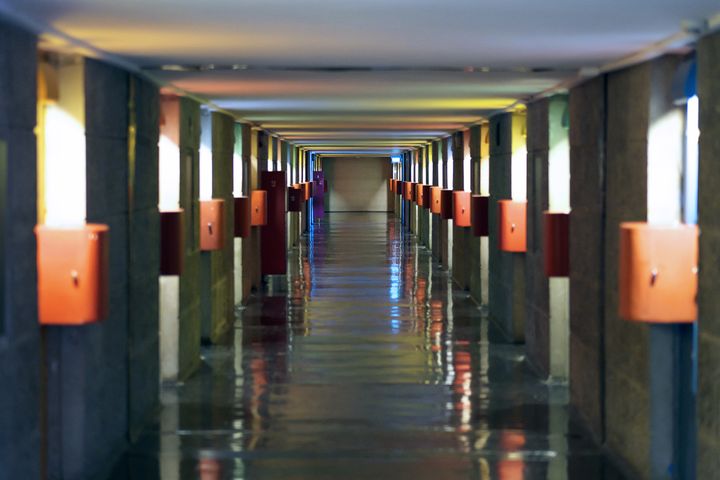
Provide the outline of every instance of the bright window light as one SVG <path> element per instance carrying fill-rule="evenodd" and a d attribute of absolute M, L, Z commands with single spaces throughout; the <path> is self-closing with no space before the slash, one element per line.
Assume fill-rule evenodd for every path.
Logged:
<path fill-rule="evenodd" d="M 527 200 L 527 150 L 526 145 L 522 145 L 513 152 L 511 160 L 511 198 L 515 201 L 523 201 Z"/>
<path fill-rule="evenodd" d="M 167 135 L 161 135 L 159 142 L 159 209 L 162 211 L 173 210 L 179 208 L 180 192 L 180 154 L 179 147 Z"/>
<path fill-rule="evenodd" d="M 448 142 L 447 155 L 447 176 L 445 185 L 447 189 L 454 189 L 454 159 L 452 149 L 452 142 Z"/>
<path fill-rule="evenodd" d="M 489 175 L 490 157 L 484 157 L 480 159 L 480 194 L 486 196 L 490 194 L 489 189 Z"/>
<path fill-rule="evenodd" d="M 686 113 L 686 141 L 684 187 L 684 222 L 690 224 L 696 224 L 698 215 L 699 149 L 698 143 L 700 134 L 699 123 L 699 100 L 696 95 L 688 99 Z"/>
<path fill-rule="evenodd" d="M 568 137 L 566 136 L 550 149 L 548 174 L 549 184 L 549 210 L 559 212 L 570 212 L 570 150 Z"/>
<path fill-rule="evenodd" d="M 212 144 L 212 113 L 204 109 L 201 113 L 201 143 L 199 153 L 199 200 L 203 201 L 212 199 L 213 191 L 213 167 Z"/>
<path fill-rule="evenodd" d="M 680 109 L 675 109 L 667 113 L 652 123 L 649 131 L 648 140 L 647 167 L 647 219 L 648 223 L 659 225 L 673 225 L 679 223 L 681 219 L 681 188 L 683 152 L 684 120 L 684 112 Z"/>

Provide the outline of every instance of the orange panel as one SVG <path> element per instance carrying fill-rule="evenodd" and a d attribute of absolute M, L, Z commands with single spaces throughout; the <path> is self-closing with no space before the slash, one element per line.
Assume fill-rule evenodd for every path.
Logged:
<path fill-rule="evenodd" d="M 255 227 L 267 225 L 267 192 L 264 190 L 254 190 L 251 195 L 251 225 Z M 306 193 L 307 191 L 307 187 L 305 187 Z"/>
<path fill-rule="evenodd" d="M 303 183 L 304 191 L 304 199 L 305 201 L 309 201 L 312 196 L 312 182 L 305 182 Z"/>
<path fill-rule="evenodd" d="M 424 185 L 422 184 L 415 184 L 415 192 L 414 196 L 416 203 L 421 207 L 424 203 Z"/>
<path fill-rule="evenodd" d="M 440 203 L 441 211 L 440 210 L 441 219 L 446 220 L 452 220 L 454 211 L 453 204 L 453 190 L 447 189 L 441 189 L 441 199 Z"/>
<path fill-rule="evenodd" d="M 234 197 L 234 237 L 247 238 L 250 236 L 251 228 L 251 202 L 249 197 L 244 196 Z"/>
<path fill-rule="evenodd" d="M 693 323 L 697 318 L 697 301 L 698 239 L 699 231 L 696 225 L 685 225 L 662 227 L 639 222 L 630 222 L 620 224 L 619 285 L 619 312 L 622 319 L 633 321 L 655 323 Z"/>
<path fill-rule="evenodd" d="M 453 199 L 454 211 L 454 225 L 460 227 L 472 227 L 471 216 L 471 192 L 459 191 L 455 191 Z"/>
<path fill-rule="evenodd" d="M 160 263 L 160 275 L 182 275 L 184 259 L 184 212 L 181 208 L 177 210 L 165 211 L 160 212 L 161 238 Z"/>
<path fill-rule="evenodd" d="M 213 251 L 222 249 L 224 245 L 224 200 L 220 199 L 211 199 L 213 200 L 200 201 L 200 249 L 203 251 Z"/>
<path fill-rule="evenodd" d="M 435 214 L 441 214 L 441 204 L 442 200 L 441 196 L 442 188 L 438 186 L 431 186 L 431 212 Z"/>
<path fill-rule="evenodd" d="M 498 244 L 501 251 L 520 253 L 526 252 L 526 219 L 527 201 L 498 200 L 499 233 Z"/>
<path fill-rule="evenodd" d="M 545 274 L 549 277 L 565 277 L 569 276 L 569 225 L 570 215 L 566 212 L 544 212 L 544 242 Z"/>
<path fill-rule="evenodd" d="M 389 186 L 390 192 L 394 193 L 395 191 L 395 179 L 391 178 L 389 180 Z"/>
<path fill-rule="evenodd" d="M 40 325 L 79 325 L 97 322 L 107 317 L 109 308 L 109 284 L 108 280 L 109 268 L 109 229 L 107 225 L 88 224 L 75 229 L 65 229 L 53 228 L 42 225 L 36 226 L 37 246 L 38 297 L 38 310 Z"/>
<path fill-rule="evenodd" d="M 412 182 L 405 182 L 404 184 L 405 188 L 404 193 L 404 199 L 408 201 L 412 201 L 414 197 L 414 189 L 415 191 L 414 185 L 416 185 Z"/>

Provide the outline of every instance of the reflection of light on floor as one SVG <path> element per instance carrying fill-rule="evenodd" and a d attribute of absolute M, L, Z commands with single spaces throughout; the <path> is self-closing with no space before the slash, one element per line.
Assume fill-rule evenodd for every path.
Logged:
<path fill-rule="evenodd" d="M 401 288 L 400 267 L 396 264 L 394 264 L 390 266 L 390 281 L 389 296 L 391 300 L 399 300 L 400 296 Z"/>

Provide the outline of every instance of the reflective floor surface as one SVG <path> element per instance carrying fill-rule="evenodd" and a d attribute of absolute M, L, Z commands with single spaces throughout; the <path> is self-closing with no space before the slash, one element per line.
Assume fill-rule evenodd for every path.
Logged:
<path fill-rule="evenodd" d="M 505 343 L 467 293 L 453 288 L 447 274 L 392 217 L 383 214 L 329 214 L 292 254 L 288 286 L 252 299 L 239 313 L 233 338 L 228 345 L 204 349 L 202 369 L 184 384 L 164 389 L 159 425 L 147 431 L 116 467 L 111 478 L 214 479 L 554 479 L 598 480 L 623 478 L 588 438 L 569 421 L 566 386 L 541 382 L 525 362 L 522 347 Z"/>

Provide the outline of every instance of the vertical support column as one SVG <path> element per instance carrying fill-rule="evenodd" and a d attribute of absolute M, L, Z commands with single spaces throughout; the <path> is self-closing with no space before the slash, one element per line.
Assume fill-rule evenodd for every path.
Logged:
<path fill-rule="evenodd" d="M 440 219 L 441 236 L 440 240 L 441 244 L 440 253 L 440 262 L 448 270 L 452 270 L 452 248 L 453 240 L 452 221 L 448 220 Z M 452 137 L 443 138 L 441 149 L 443 158 L 442 169 L 442 185 L 444 189 L 453 189 L 453 172 L 454 168 L 452 152 Z"/>
<path fill-rule="evenodd" d="M 452 187 L 453 191 L 465 191 L 466 183 L 469 184 L 470 178 L 469 163 L 470 159 L 470 133 L 469 130 L 455 132 L 452 137 L 453 165 L 454 175 Z M 471 233 L 469 228 L 464 228 L 456 226 L 454 220 L 451 220 L 453 236 L 452 251 L 453 258 L 466 258 L 470 253 L 470 241 Z M 471 262 L 464 261 L 454 263 L 452 272 L 453 278 L 460 288 L 464 290 L 468 290 L 470 286 L 470 271 L 472 267 Z"/>
<path fill-rule="evenodd" d="M 483 304 L 483 298 L 482 291 L 483 283 L 482 273 L 483 265 L 483 261 L 481 251 L 482 242 L 485 237 L 473 237 L 471 234 L 468 238 L 468 247 L 470 259 L 469 287 L 471 295 L 478 303 Z M 469 145 L 471 184 L 471 190 L 472 194 L 477 195 L 481 194 L 481 149 L 482 133 L 483 129 L 481 125 L 477 125 L 470 128 L 469 133 Z"/>
<path fill-rule="evenodd" d="M 430 169 L 431 167 L 432 186 L 441 186 L 441 141 L 433 141 L 430 147 L 432 151 Z M 431 240 L 432 254 L 436 259 L 440 259 L 441 255 L 441 222 L 439 214 L 431 214 Z"/>
<path fill-rule="evenodd" d="M 720 401 L 720 319 L 720 299 L 717 294 L 717 286 L 720 281 L 720 214 L 717 201 L 717 186 L 720 181 L 720 171 L 717 161 L 720 156 L 720 117 L 716 108 L 720 103 L 720 84 L 717 80 L 720 75 L 720 33 L 716 33 L 700 40 L 697 53 L 698 92 L 700 108 L 699 224 L 702 231 L 700 238 L 700 263 L 698 300 L 699 308 L 699 357 L 698 412 L 699 436 L 697 478 L 710 478 L 720 470 L 720 418 L 717 407 Z"/>
<path fill-rule="evenodd" d="M 527 199 L 523 187 L 526 180 L 525 168 L 517 169 L 521 162 L 524 168 L 526 151 L 524 135 L 525 129 L 525 116 L 520 113 L 506 113 L 492 117 L 490 123 L 490 157 L 489 268 L 489 317 L 498 324 L 513 341 L 521 343 L 524 339 L 525 264 L 525 255 L 521 253 L 508 253 L 500 250 L 498 240 L 499 221 L 498 216 L 498 200 L 509 199 L 520 201 Z"/>

